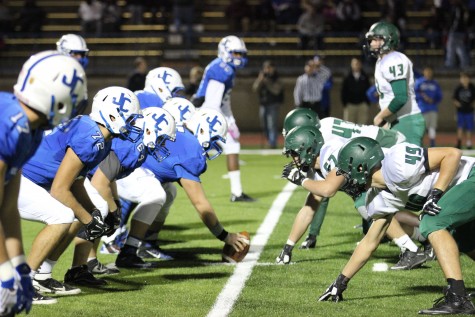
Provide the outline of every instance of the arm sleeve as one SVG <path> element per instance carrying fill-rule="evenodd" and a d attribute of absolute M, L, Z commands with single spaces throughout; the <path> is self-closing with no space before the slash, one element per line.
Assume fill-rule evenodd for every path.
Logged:
<path fill-rule="evenodd" d="M 119 160 L 114 151 L 110 151 L 108 156 L 99 164 L 99 168 L 108 179 L 110 181 L 112 181 L 116 179 L 120 172 L 121 166 L 121 165 Z"/>
<path fill-rule="evenodd" d="M 205 98 L 205 100 L 202 107 L 206 107 L 214 109 L 218 111 L 220 111 L 222 101 L 225 88 L 224 84 L 218 81 L 214 80 L 210 80 L 206 89 Z"/>
<path fill-rule="evenodd" d="M 394 97 L 391 101 L 388 107 L 391 112 L 393 113 L 397 113 L 406 103 L 408 99 L 407 86 L 407 80 L 405 79 L 399 79 L 401 80 L 396 80 L 391 82 L 391 86 L 395 96 Z"/>

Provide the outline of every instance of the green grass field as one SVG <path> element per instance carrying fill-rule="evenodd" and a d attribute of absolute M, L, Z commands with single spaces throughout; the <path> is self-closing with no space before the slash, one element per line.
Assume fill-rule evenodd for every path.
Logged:
<path fill-rule="evenodd" d="M 409 271 L 372 272 L 371 268 L 375 262 L 396 263 L 398 258 L 398 249 L 393 245 L 383 244 L 364 268 L 351 280 L 342 303 L 316 302 L 317 298 L 337 276 L 351 254 L 357 242 L 362 238 L 361 229 L 354 229 L 355 225 L 360 224 L 360 217 L 354 210 L 350 198 L 340 193 L 330 200 L 329 208 L 316 249 L 309 251 L 294 249 L 292 265 L 284 266 L 274 265 L 275 260 L 287 238 L 295 215 L 305 199 L 306 192 L 299 188 L 292 195 L 250 275 L 229 316 L 416 316 L 418 310 L 432 306 L 432 301 L 440 296 L 445 282 L 437 262 L 430 262 L 420 269 Z M 83 288 L 80 296 L 60 297 L 56 305 L 35 305 L 30 316 L 115 316 L 207 316 L 218 296 L 234 271 L 235 266 L 220 264 L 220 254 L 223 244 L 215 239 L 202 223 L 183 191 L 179 189 L 178 196 L 166 222 L 166 227 L 160 235 L 163 249 L 175 255 L 176 261 L 160 262 L 160 268 L 153 270 L 130 270 L 122 269 L 120 274 L 105 277 L 109 283 L 102 289 Z M 228 231 L 249 231 L 252 238 L 263 221 L 273 202 L 287 183 L 279 177 L 286 160 L 283 156 L 243 155 L 242 178 L 245 191 L 258 199 L 256 203 L 229 203 L 229 180 L 221 178 L 225 173 L 225 158 L 221 157 L 211 162 L 202 180 L 209 199 L 212 203 L 220 220 Z M 65 273 L 71 264 L 72 252 L 71 246 L 55 266 L 54 277 L 62 281 Z M 465 256 L 461 256 L 466 284 L 472 292 L 475 284 L 474 264 Z M 35 235 L 43 225 L 24 221 L 23 232 L 27 252 Z M 99 255 L 100 261 L 106 264 L 115 261 L 114 255 Z"/>

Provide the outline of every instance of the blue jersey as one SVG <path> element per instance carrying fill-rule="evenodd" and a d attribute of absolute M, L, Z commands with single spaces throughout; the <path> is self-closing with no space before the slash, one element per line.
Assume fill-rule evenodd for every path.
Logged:
<path fill-rule="evenodd" d="M 117 138 L 112 140 L 112 147 L 109 156 L 111 156 L 113 152 L 116 158 L 114 162 L 106 159 L 88 173 L 88 177 L 91 178 L 99 167 L 101 167 L 108 162 L 107 164 L 112 166 L 103 166 L 102 170 L 111 181 L 124 178 L 131 174 L 135 169 L 139 167 L 144 163 L 148 153 L 146 146 L 143 143 L 143 139 L 141 138 L 135 143 Z"/>
<path fill-rule="evenodd" d="M 416 100 L 420 109 L 422 113 L 430 111 L 438 111 L 438 105 L 442 99 L 442 91 L 438 83 L 434 80 L 429 80 L 424 77 L 421 77 L 415 81 L 415 86 Z M 424 100 L 421 94 L 425 94 L 425 95 L 433 100 L 430 103 Z"/>
<path fill-rule="evenodd" d="M 34 130 L 30 130 L 29 122 L 26 114 L 22 108 L 19 102 L 13 94 L 5 92 L 0 92 L 0 105 L 1 109 L 0 124 L 0 135 L 2 136 L 0 140 L 0 160 L 6 163 L 7 167 L 5 178 L 5 185 L 13 177 L 14 177 L 21 168 L 34 154 L 41 143 L 43 131 L 39 129 Z"/>
<path fill-rule="evenodd" d="M 89 171 L 100 163 L 108 154 L 111 148 L 111 142 L 106 142 L 99 128 L 98 124 L 89 117 L 90 116 L 78 116 L 57 127 L 49 134 L 44 136 L 39 148 L 35 154 L 23 168 L 23 175 L 40 186 L 49 189 L 52 184 L 57 171 L 65 155 L 68 148 L 71 148 L 85 166 L 78 175 L 86 176 Z"/>
<path fill-rule="evenodd" d="M 184 132 L 176 131 L 176 142 L 167 142 L 167 147 L 171 155 L 161 162 L 159 162 L 151 156 L 148 156 L 143 166 L 153 172 L 158 180 L 163 183 L 177 181 L 182 178 L 200 182 L 199 176 L 206 171 L 207 164 L 203 149 L 194 135 L 186 129 Z"/>
<path fill-rule="evenodd" d="M 161 108 L 163 106 L 164 102 L 157 94 L 150 92 L 142 90 L 138 91 L 135 92 L 135 93 L 139 101 L 141 109 L 144 109 L 150 107 L 159 107 Z"/>
<path fill-rule="evenodd" d="M 219 58 L 215 58 L 206 68 L 204 74 L 197 91 L 195 95 L 197 99 L 198 98 L 205 97 L 206 91 L 208 85 L 210 80 L 215 80 L 224 84 L 225 88 L 223 95 L 224 97 L 229 90 L 233 88 L 234 84 L 235 72 L 235 68 L 226 63 Z"/>

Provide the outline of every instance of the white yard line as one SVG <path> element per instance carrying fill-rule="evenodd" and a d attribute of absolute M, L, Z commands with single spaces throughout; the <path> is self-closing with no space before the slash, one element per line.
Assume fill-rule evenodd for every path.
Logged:
<path fill-rule="evenodd" d="M 289 182 L 275 199 L 264 220 L 254 236 L 251 240 L 251 247 L 249 252 L 244 260 L 237 264 L 233 273 L 217 298 L 217 299 L 207 316 L 210 317 L 225 317 L 230 313 L 244 286 L 259 258 L 267 242 L 277 223 L 288 200 L 297 186 Z"/>

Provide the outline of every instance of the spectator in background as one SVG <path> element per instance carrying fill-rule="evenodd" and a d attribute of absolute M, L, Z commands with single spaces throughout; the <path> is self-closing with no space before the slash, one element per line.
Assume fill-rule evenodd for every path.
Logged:
<path fill-rule="evenodd" d="M 460 64 L 460 68 L 463 69 L 470 65 L 470 58 L 468 52 L 467 46 L 465 41 L 468 34 L 467 31 L 467 26 L 465 21 L 467 12 L 461 0 L 451 0 L 451 16 L 450 18 L 448 34 L 446 46 L 446 55 L 445 66 L 451 68 L 456 67 L 456 57 L 458 57 Z"/>
<path fill-rule="evenodd" d="M 294 101 L 296 107 L 301 107 L 308 108 L 316 112 L 320 118 L 324 118 L 326 113 L 321 103 L 322 99 L 322 93 L 325 85 L 332 75 L 328 68 L 321 65 L 317 68 L 316 64 L 313 58 L 306 62 L 304 69 L 305 72 L 297 78 L 296 84 L 294 90 Z"/>
<path fill-rule="evenodd" d="M 204 70 L 201 66 L 195 66 L 191 68 L 189 75 L 189 81 L 188 85 L 185 86 L 185 94 L 189 97 L 193 96 L 198 89 L 200 83 L 203 76 Z"/>
<path fill-rule="evenodd" d="M 297 29 L 299 33 L 299 40 L 300 38 L 299 47 L 300 49 L 305 50 L 310 48 L 314 50 L 321 49 L 323 48 L 324 17 L 321 13 L 321 11 L 318 7 L 311 5 L 306 5 L 305 10 L 300 16 L 297 22 Z"/>
<path fill-rule="evenodd" d="M 453 101 L 457 111 L 457 148 L 461 149 L 464 130 L 465 132 L 466 149 L 472 149 L 472 134 L 474 126 L 474 107 L 473 107 L 475 99 L 475 87 L 471 81 L 469 75 L 464 72 L 460 72 L 460 84 L 455 89 L 453 95 Z"/>
<path fill-rule="evenodd" d="M 323 87 L 321 103 L 323 114 L 322 118 L 324 118 L 330 116 L 331 101 L 330 97 L 330 93 L 333 86 L 333 79 L 332 74 L 330 69 L 324 65 L 324 60 L 323 56 L 315 55 L 313 59 L 315 63 L 316 70 L 319 71 L 322 69 L 330 74 L 329 77 L 325 83 Z"/>
<path fill-rule="evenodd" d="M 300 15 L 300 5 L 299 1 L 291 0 L 272 0 L 272 7 L 273 7 L 277 25 L 282 26 L 287 33 L 291 32 L 292 28 L 297 22 Z"/>
<path fill-rule="evenodd" d="M 392 23 L 397 26 L 401 33 L 404 33 L 406 29 L 407 13 L 406 4 L 406 0 L 386 0 L 386 2 L 383 6 L 382 11 L 382 17 L 388 19 L 388 22 Z"/>
<path fill-rule="evenodd" d="M 438 8 L 434 5 L 430 8 L 431 14 L 422 24 L 425 31 L 424 33 L 428 47 L 432 49 L 441 48 L 442 39 L 442 33 L 444 29 L 445 20 L 438 10 Z"/>
<path fill-rule="evenodd" d="M 442 91 L 437 81 L 433 77 L 433 70 L 429 65 L 423 69 L 423 76 L 416 80 L 415 85 L 415 90 L 417 103 L 425 120 L 431 147 L 436 146 L 436 133 L 438 117 L 438 105 L 442 99 Z"/>
<path fill-rule="evenodd" d="M 173 0 L 173 12 L 174 26 L 177 32 L 182 33 L 184 30 L 185 38 L 185 44 L 189 47 L 193 42 L 193 25 L 195 16 L 194 13 L 195 7 L 194 0 Z"/>
<path fill-rule="evenodd" d="M 253 85 L 253 91 L 258 93 L 260 102 L 259 113 L 260 120 L 270 147 L 274 149 L 277 148 L 278 127 L 277 126 L 279 111 L 284 99 L 284 87 L 274 64 L 268 60 L 263 63 L 263 67 Z"/>
<path fill-rule="evenodd" d="M 102 22 L 103 26 L 102 31 L 106 33 L 115 33 L 120 32 L 120 27 L 122 23 L 122 10 L 118 5 L 116 0 L 103 0 Z"/>
<path fill-rule="evenodd" d="M 144 89 L 145 85 L 146 76 L 148 72 L 148 65 L 146 60 L 142 57 L 137 57 L 134 61 L 134 70 L 129 76 L 127 84 L 127 88 L 133 92 Z"/>
<path fill-rule="evenodd" d="M 275 30 L 275 18 L 274 11 L 272 5 L 272 0 L 260 0 L 258 4 L 254 6 L 255 10 L 254 11 L 254 28 L 256 31 L 267 32 L 265 31 L 274 32 Z"/>
<path fill-rule="evenodd" d="M 85 35 L 93 33 L 97 36 L 101 34 L 102 30 L 102 11 L 103 7 L 101 2 L 96 0 L 85 0 L 81 1 L 78 12 L 79 16 L 81 20 L 81 29 L 82 35 Z"/>
<path fill-rule="evenodd" d="M 366 94 L 367 91 L 370 87 L 370 82 L 368 76 L 363 69 L 361 60 L 359 58 L 353 57 L 351 61 L 350 70 L 344 79 L 341 92 L 341 99 L 343 106 L 343 120 L 366 125 L 368 121 L 369 109 L 369 103 Z"/>
<path fill-rule="evenodd" d="M 19 13 L 17 21 L 17 26 L 16 30 L 20 32 L 29 33 L 40 33 L 46 17 L 46 13 L 42 8 L 37 5 L 36 0 L 25 0 L 24 4 Z"/>
<path fill-rule="evenodd" d="M 137 25 L 142 24 L 143 24 L 144 2 L 143 0 L 142 0 L 126 0 L 126 6 L 129 11 L 131 14 L 131 24 Z"/>
<path fill-rule="evenodd" d="M 346 32 L 358 32 L 361 28 L 361 10 L 359 4 L 353 0 L 343 0 L 338 3 L 336 7 L 336 15 L 338 24 L 338 30 Z"/>
<path fill-rule="evenodd" d="M 227 19 L 229 23 L 229 30 L 232 32 L 239 32 L 246 33 L 250 31 L 251 18 L 252 14 L 251 6 L 248 4 L 247 0 L 231 0 L 229 5 L 226 8 L 225 14 Z"/>

